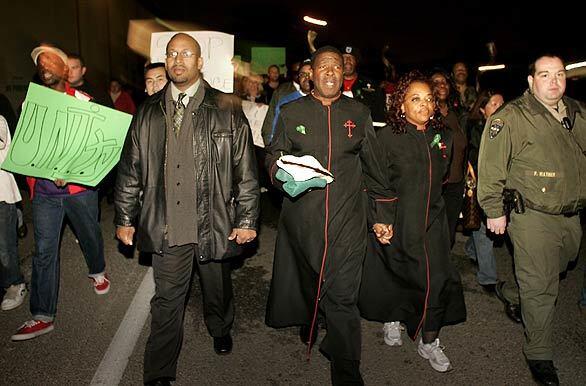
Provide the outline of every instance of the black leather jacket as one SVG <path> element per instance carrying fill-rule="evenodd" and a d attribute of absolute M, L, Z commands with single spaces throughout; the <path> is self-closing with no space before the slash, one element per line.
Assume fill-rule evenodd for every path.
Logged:
<path fill-rule="evenodd" d="M 259 189 L 255 156 L 250 127 L 237 100 L 213 88 L 202 79 L 202 84 L 205 88 L 205 96 L 199 109 L 192 116 L 194 123 L 193 152 L 196 163 L 196 179 L 199 252 L 198 261 L 204 261 L 222 258 L 228 247 L 228 236 L 233 228 L 256 229 L 259 210 Z M 162 253 L 166 225 L 165 212 L 166 121 L 165 102 L 165 93 L 168 86 L 144 102 L 134 117 L 122 151 L 115 190 L 115 203 L 116 209 L 115 222 L 116 226 L 135 226 L 137 230 L 137 246 L 140 251 Z"/>

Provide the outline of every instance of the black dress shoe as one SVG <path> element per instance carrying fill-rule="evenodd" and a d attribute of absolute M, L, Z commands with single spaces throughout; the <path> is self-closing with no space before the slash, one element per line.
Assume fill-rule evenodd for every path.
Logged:
<path fill-rule="evenodd" d="M 490 294 L 494 294 L 496 290 L 495 291 L 496 285 L 497 284 L 481 284 L 481 286 L 486 293 Z"/>
<path fill-rule="evenodd" d="M 216 354 L 221 355 L 225 355 L 231 353 L 233 345 L 232 337 L 228 334 L 222 337 L 214 337 L 213 339 L 214 343 L 213 344 Z"/>
<path fill-rule="evenodd" d="M 551 360 L 528 360 L 528 363 L 533 376 L 540 384 L 547 386 L 555 386 L 559 385 L 559 381 L 556 370 Z"/>
<path fill-rule="evenodd" d="M 310 339 L 310 326 L 308 325 L 302 325 L 299 331 L 299 335 L 300 339 L 303 344 L 307 345 Z M 314 328 L 313 334 L 311 338 L 311 345 L 312 347 L 315 343 L 317 339 L 318 332 L 317 328 Z"/>
<path fill-rule="evenodd" d="M 145 386 L 171 386 L 171 384 L 169 380 L 163 379 L 158 379 L 148 382 L 144 383 Z"/>
<path fill-rule="evenodd" d="M 18 237 L 22 239 L 23 238 L 25 238 L 28 232 L 28 229 L 26 223 L 23 223 L 22 226 L 18 227 L 17 232 Z"/>
<path fill-rule="evenodd" d="M 498 299 L 503 302 L 506 315 L 515 323 L 522 323 L 521 309 L 520 305 L 509 302 L 504 296 L 502 292 L 502 289 L 505 283 L 506 282 L 500 282 L 495 285 L 495 293 Z"/>

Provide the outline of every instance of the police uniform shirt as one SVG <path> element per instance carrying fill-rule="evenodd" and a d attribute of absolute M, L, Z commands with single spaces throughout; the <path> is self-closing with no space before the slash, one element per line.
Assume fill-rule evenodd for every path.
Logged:
<path fill-rule="evenodd" d="M 557 120 L 561 122 L 563 118 L 567 117 L 566 109 L 565 105 L 561 99 L 559 100 L 556 108 L 551 107 L 551 106 L 546 104 L 538 98 L 534 98 L 541 103 L 555 118 Z"/>

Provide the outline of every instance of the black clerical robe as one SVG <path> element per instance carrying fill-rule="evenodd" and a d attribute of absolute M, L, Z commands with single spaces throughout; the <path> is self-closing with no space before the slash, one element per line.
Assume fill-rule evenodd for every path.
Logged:
<path fill-rule="evenodd" d="M 274 177 L 278 167 L 275 162 L 281 155 L 290 154 L 297 156 L 312 155 L 334 175 L 335 180 L 325 188 L 310 190 L 294 198 L 285 195 L 278 227 L 273 273 L 266 315 L 266 324 L 275 327 L 311 324 L 318 287 L 318 279 L 323 268 L 320 298 L 326 295 L 330 289 L 342 295 L 336 296 L 334 302 L 340 301 L 359 317 L 356 305 L 362 265 L 366 250 L 368 228 L 367 223 L 367 210 L 371 210 L 372 223 L 392 223 L 394 215 L 394 194 L 389 188 L 381 166 L 382 154 L 377 142 L 369 112 L 365 106 L 343 95 L 329 106 L 325 106 L 313 96 L 309 95 L 284 106 L 278 120 L 274 137 L 268 151 L 266 166 L 276 187 L 283 187 Z M 354 322 L 339 324 L 344 326 L 352 324 L 346 334 L 358 337 L 358 348 L 354 339 L 351 344 L 354 355 L 359 347 L 359 320 L 357 330 Z"/>
<path fill-rule="evenodd" d="M 390 245 L 383 246 L 371 238 L 364 266 L 359 301 L 361 315 L 368 319 L 384 322 L 400 321 L 406 324 L 409 335 L 414 339 L 420 331 L 436 331 L 443 326 L 465 320 L 466 313 L 460 277 L 450 260 L 450 241 L 444 202 L 442 196 L 442 188 L 449 166 L 452 141 L 448 130 L 437 130 L 430 128 L 420 132 L 412 125 L 407 125 L 405 133 L 394 133 L 388 126 L 378 131 L 378 138 L 386 154 L 387 172 L 398 197 L 393 237 Z"/>

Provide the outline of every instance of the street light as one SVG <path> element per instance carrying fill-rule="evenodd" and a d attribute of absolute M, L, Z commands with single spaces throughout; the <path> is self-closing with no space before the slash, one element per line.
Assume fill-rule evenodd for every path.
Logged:
<path fill-rule="evenodd" d="M 479 66 L 478 69 L 479 72 L 483 72 L 488 71 L 505 69 L 505 64 L 499 64 L 497 65 L 491 65 Z"/>
<path fill-rule="evenodd" d="M 581 61 L 583 62 L 579 62 L 566 65 L 565 69 L 568 71 L 569 70 L 575 69 L 578 68 L 586 67 L 586 61 Z"/>
<path fill-rule="evenodd" d="M 493 41 L 489 41 L 486 45 L 489 55 L 489 61 L 487 65 L 483 65 L 478 67 L 477 69 L 479 73 L 490 71 L 506 69 L 504 64 L 495 64 L 496 60 L 496 53 L 497 55 L 496 45 Z"/>
<path fill-rule="evenodd" d="M 303 17 L 303 20 L 308 23 L 317 25 L 321 26 L 325 26 L 327 25 L 327 21 L 314 18 L 306 15 L 306 16 Z"/>

